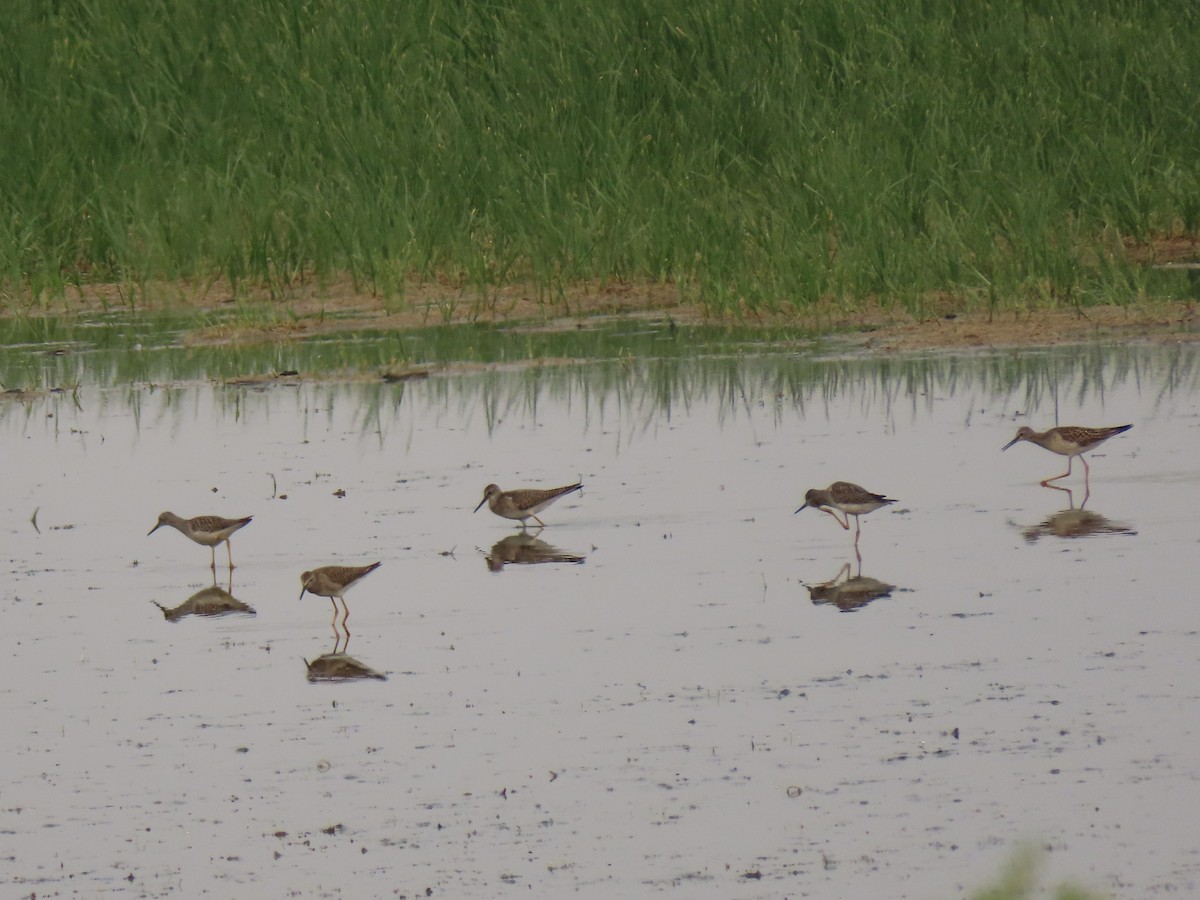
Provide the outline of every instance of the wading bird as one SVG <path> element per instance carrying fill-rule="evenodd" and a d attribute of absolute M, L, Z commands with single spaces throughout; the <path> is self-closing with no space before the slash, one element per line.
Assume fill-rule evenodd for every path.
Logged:
<path fill-rule="evenodd" d="M 235 519 L 228 519 L 216 516 L 200 516 L 189 519 L 184 519 L 168 511 L 160 514 L 157 524 L 149 531 L 148 536 L 164 525 L 174 528 L 196 543 L 210 547 L 212 554 L 211 569 L 215 570 L 215 546 L 222 542 L 226 543 L 229 569 L 233 569 L 230 540 L 231 535 L 251 521 L 252 516 Z"/>
<path fill-rule="evenodd" d="M 880 494 L 873 493 L 854 483 L 837 481 L 825 489 L 811 489 L 806 492 L 804 504 L 794 512 L 799 512 L 806 508 L 814 508 L 830 514 L 844 530 L 849 530 L 849 517 L 854 516 L 856 523 L 855 544 L 857 548 L 861 527 L 859 517 L 870 513 L 882 507 L 897 502 Z M 842 512 L 843 517 L 839 518 L 835 510 Z"/>
<path fill-rule="evenodd" d="M 1018 442 L 1027 441 L 1042 447 L 1054 453 L 1068 457 L 1068 468 L 1066 472 L 1039 482 L 1043 486 L 1049 486 L 1049 482 L 1056 481 L 1070 475 L 1073 458 L 1079 457 L 1085 468 L 1085 485 L 1087 485 L 1090 473 L 1087 462 L 1081 455 L 1096 448 L 1113 436 L 1123 433 L 1132 428 L 1131 424 L 1119 426 L 1096 428 L 1073 426 L 1065 426 L 1052 428 L 1044 432 L 1037 432 L 1027 426 L 1022 426 L 1013 439 L 1001 449 L 1006 450 Z"/>
<path fill-rule="evenodd" d="M 381 561 L 365 566 L 326 566 L 300 574 L 302 589 L 299 599 L 307 592 L 330 598 L 333 606 L 333 619 L 331 623 L 336 631 L 337 623 L 337 603 L 335 598 L 341 599 L 343 612 L 342 624 L 344 629 L 348 618 L 348 610 L 344 594 L 369 574 L 381 566 Z"/>
<path fill-rule="evenodd" d="M 582 483 L 576 483 L 571 485 L 549 489 L 517 489 L 503 492 L 496 484 L 489 484 L 484 488 L 483 498 L 474 510 L 475 513 L 486 503 L 494 514 L 509 519 L 520 520 L 524 528 L 526 519 L 533 518 L 541 528 L 544 524 L 537 514 L 546 508 L 562 496 L 582 489 Z"/>

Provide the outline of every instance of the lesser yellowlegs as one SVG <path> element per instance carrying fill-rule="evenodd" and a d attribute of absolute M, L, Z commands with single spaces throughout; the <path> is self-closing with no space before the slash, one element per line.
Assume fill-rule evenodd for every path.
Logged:
<path fill-rule="evenodd" d="M 849 517 L 853 516 L 856 521 L 855 543 L 857 547 L 861 527 L 859 517 L 897 501 L 869 491 L 856 484 L 840 481 L 835 482 L 825 489 L 811 489 L 806 492 L 804 504 L 794 512 L 799 512 L 806 508 L 814 508 L 830 514 L 844 530 L 849 530 Z M 834 510 L 842 512 L 844 518 L 839 518 Z"/>
<path fill-rule="evenodd" d="M 342 620 L 343 628 L 348 618 L 348 609 L 344 596 L 347 591 L 380 566 L 381 561 L 365 566 L 327 566 L 302 573 L 300 577 L 302 585 L 301 600 L 306 592 L 330 598 L 333 606 L 333 618 L 332 623 L 335 629 L 337 624 L 337 603 L 335 598 L 341 599 L 344 614 Z"/>
<path fill-rule="evenodd" d="M 488 484 L 484 490 L 483 498 L 474 510 L 476 512 L 486 503 L 494 514 L 509 519 L 520 520 L 524 528 L 526 519 L 533 518 L 541 528 L 545 523 L 536 515 L 562 496 L 582 489 L 582 483 L 576 483 L 571 485 L 549 489 L 520 489 L 504 491 L 494 484 Z"/>
<path fill-rule="evenodd" d="M 162 512 L 157 523 L 147 534 L 152 534 L 159 528 L 166 525 L 174 528 L 196 543 L 210 547 L 212 554 L 211 568 L 215 571 L 215 546 L 222 542 L 226 543 L 229 567 L 233 569 L 230 540 L 231 535 L 251 521 L 251 516 L 235 519 L 229 519 L 217 516 L 200 516 L 188 519 L 184 519 L 171 512 Z"/>
<path fill-rule="evenodd" d="M 1066 472 L 1039 482 L 1043 486 L 1048 486 L 1050 482 L 1070 476 L 1073 458 L 1079 457 L 1085 466 L 1085 485 L 1090 474 L 1087 462 L 1081 455 L 1094 449 L 1110 438 L 1129 430 L 1132 424 L 1119 426 L 1095 428 L 1074 426 L 1065 426 L 1052 428 L 1044 432 L 1037 432 L 1027 426 L 1020 427 L 1015 437 L 1001 449 L 1006 450 L 1018 442 L 1027 441 L 1042 447 L 1054 453 L 1068 457 L 1068 468 Z"/>

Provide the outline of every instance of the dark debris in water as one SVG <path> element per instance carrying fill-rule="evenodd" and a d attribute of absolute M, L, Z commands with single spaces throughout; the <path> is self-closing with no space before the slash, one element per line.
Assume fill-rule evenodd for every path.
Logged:
<path fill-rule="evenodd" d="M 381 374 L 381 380 L 385 383 L 399 383 L 412 380 L 423 380 L 429 378 L 430 374 L 430 370 L 426 369 L 410 369 L 398 371 L 386 371 Z"/>
<path fill-rule="evenodd" d="M 241 386 L 258 387 L 281 383 L 288 384 L 294 384 L 300 380 L 300 375 L 298 371 L 289 369 L 283 371 L 264 374 L 235 376 L 224 380 L 221 384 L 231 387 Z"/>

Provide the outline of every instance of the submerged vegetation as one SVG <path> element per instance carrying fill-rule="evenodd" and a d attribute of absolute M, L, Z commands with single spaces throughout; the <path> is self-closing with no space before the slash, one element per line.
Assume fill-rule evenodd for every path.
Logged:
<path fill-rule="evenodd" d="M 248 394 L 267 394 L 288 405 L 294 396 L 318 397 L 312 407 L 325 408 L 336 398 L 362 409 L 365 423 L 403 402 L 436 418 L 447 410 L 478 402 L 490 421 L 554 406 L 570 409 L 583 423 L 614 417 L 634 431 L 713 402 L 719 423 L 762 408 L 779 417 L 795 411 L 819 418 L 848 395 L 864 410 L 896 422 L 926 416 L 947 397 L 973 395 L 971 418 L 1042 411 L 1043 421 L 1060 422 L 1059 411 L 1088 405 L 1133 385 L 1147 415 L 1200 391 L 1200 358 L 1191 344 L 1075 345 L 1024 352 L 895 354 L 848 353 L 843 342 L 753 326 L 673 327 L 667 323 L 611 322 L 584 329 L 516 329 L 486 325 L 440 326 L 398 333 L 348 332 L 298 342 L 184 345 L 177 339 L 188 327 L 181 315 L 112 315 L 97 321 L 30 316 L 0 319 L 0 420 L 41 416 L 43 405 L 102 403 L 138 408 L 151 397 L 193 396 L 202 382 L 214 383 L 221 401 L 238 410 Z"/>
<path fill-rule="evenodd" d="M 918 307 L 932 296 L 989 305 L 1079 304 L 1196 293 L 1185 273 L 1152 270 L 1153 247 L 1195 249 L 1200 223 L 1200 10 L 1176 3 L 927 3 L 901 8 L 881 0 L 703 0 L 688 4 L 641 0 L 581 5 L 529 0 L 495 3 L 240 0 L 164 5 L 128 0 L 18 1 L 0 38 L 0 306 L 19 306 L 90 283 L 186 282 L 200 292 L 218 281 L 284 298 L 299 285 L 350 276 L 358 289 L 398 298 L 416 281 L 489 295 L 507 284 L 528 284 L 550 305 L 573 283 L 617 281 L 664 284 L 715 311 L 883 300 Z"/>
<path fill-rule="evenodd" d="M 1074 884 L 1066 883 L 1055 886 L 1052 894 L 1040 884 L 1039 873 L 1043 859 L 1032 847 L 1027 846 L 1015 852 L 996 881 L 984 888 L 974 891 L 970 896 L 970 900 L 1028 900 L 1035 897 L 1048 897 L 1054 900 L 1103 900 L 1103 896 Z"/>

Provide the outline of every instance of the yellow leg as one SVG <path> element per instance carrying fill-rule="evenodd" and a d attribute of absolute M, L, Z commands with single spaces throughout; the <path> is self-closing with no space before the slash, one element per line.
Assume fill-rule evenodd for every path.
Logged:
<path fill-rule="evenodd" d="M 1059 480 L 1070 475 L 1072 470 L 1072 466 L 1073 456 L 1068 456 L 1068 470 L 1064 473 L 1058 476 L 1046 479 L 1039 483 L 1043 486 L 1047 486 L 1050 482 Z"/>
<path fill-rule="evenodd" d="M 839 519 L 836 513 L 833 509 L 826 507 L 820 507 L 821 510 L 832 516 L 839 525 L 845 530 L 849 530 L 848 515 L 845 520 Z"/>

